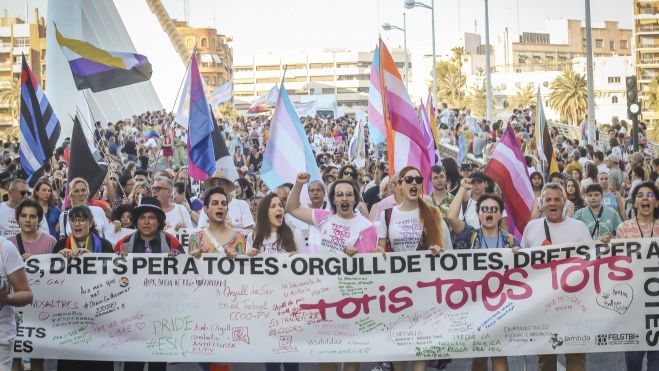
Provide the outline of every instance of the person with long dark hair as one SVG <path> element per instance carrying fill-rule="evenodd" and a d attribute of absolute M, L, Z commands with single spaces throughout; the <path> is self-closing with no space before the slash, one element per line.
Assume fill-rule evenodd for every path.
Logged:
<path fill-rule="evenodd" d="M 541 173 L 536 171 L 536 172 L 531 173 L 530 178 L 531 183 L 535 198 L 537 199 L 541 197 L 541 192 L 544 185 L 544 181 L 543 177 Z"/>
<path fill-rule="evenodd" d="M 446 174 L 448 191 L 454 196 L 456 195 L 460 187 L 461 177 L 457 163 L 453 158 L 447 157 L 441 160 L 444 169 Z"/>
<path fill-rule="evenodd" d="M 583 196 L 581 192 L 581 188 L 580 183 L 577 179 L 569 178 L 566 182 L 566 188 L 567 200 L 571 202 L 574 206 L 574 210 L 575 212 L 584 207 L 585 207 L 585 201 Z"/>
<path fill-rule="evenodd" d="M 616 233 L 616 238 L 656 238 L 659 234 L 659 203 L 657 199 L 659 194 L 659 190 L 655 184 L 651 182 L 644 182 L 632 190 L 631 199 L 633 203 L 635 218 L 625 221 L 618 226 Z M 654 351 L 635 351 L 625 352 L 625 360 L 627 371 L 641 371 L 643 367 L 643 359 L 647 356 L 647 370 L 659 370 L 659 350 Z"/>
<path fill-rule="evenodd" d="M 257 208 L 256 223 L 254 230 L 247 236 L 247 255 L 254 256 L 260 253 L 290 253 L 297 252 L 303 249 L 305 245 L 304 237 L 299 230 L 291 227 L 284 221 L 285 208 L 280 197 L 274 193 L 270 193 L 261 200 Z"/>

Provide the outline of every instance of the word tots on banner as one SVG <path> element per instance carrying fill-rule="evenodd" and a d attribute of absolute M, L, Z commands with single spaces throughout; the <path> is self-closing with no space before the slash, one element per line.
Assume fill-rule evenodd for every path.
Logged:
<path fill-rule="evenodd" d="M 656 239 L 618 240 L 610 244 L 558 245 L 519 251 L 516 255 L 507 250 L 455 250 L 434 257 L 426 253 L 390 254 L 386 260 L 379 254 L 345 255 L 268 255 L 230 260 L 223 255 L 206 255 L 201 258 L 135 254 L 126 258 L 109 254 L 92 254 L 69 260 L 56 255 L 34 256 L 26 263 L 35 303 L 23 309 L 24 323 L 20 326 L 14 348 L 18 357 L 189 362 L 204 361 L 245 362 L 315 362 L 403 360 L 581 352 L 596 352 L 656 349 L 659 338 L 659 247 Z"/>

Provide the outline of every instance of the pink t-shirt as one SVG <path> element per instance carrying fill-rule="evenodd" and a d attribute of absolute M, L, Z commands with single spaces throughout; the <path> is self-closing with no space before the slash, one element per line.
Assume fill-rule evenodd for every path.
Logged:
<path fill-rule="evenodd" d="M 376 230 L 375 226 L 360 214 L 356 212 L 355 217 L 348 219 L 343 218 L 327 210 L 319 209 L 313 209 L 313 226 L 310 230 L 308 245 L 309 253 L 342 253 L 345 247 L 355 247 L 361 253 L 374 252 L 377 242 Z"/>
<path fill-rule="evenodd" d="M 30 253 L 34 255 L 45 254 L 50 254 L 53 252 L 53 248 L 56 243 L 55 238 L 48 234 L 42 232 L 40 237 L 36 241 L 32 243 L 28 243 L 24 240 L 23 244 L 25 252 Z M 15 235 L 8 238 L 18 249 L 18 245 L 16 235 Z"/>
<path fill-rule="evenodd" d="M 624 222 L 618 226 L 616 233 L 616 238 L 620 239 L 625 238 L 640 238 L 659 237 L 659 222 L 655 221 L 652 226 L 646 223 L 642 225 L 639 231 L 639 226 L 636 221 L 636 219 L 632 219 Z"/>

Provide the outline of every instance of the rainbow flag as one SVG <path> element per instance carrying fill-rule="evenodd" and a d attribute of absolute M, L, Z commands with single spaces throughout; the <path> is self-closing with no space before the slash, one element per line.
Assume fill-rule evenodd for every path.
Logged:
<path fill-rule="evenodd" d="M 102 91 L 149 80 L 152 73 L 152 68 L 147 58 L 143 55 L 130 52 L 117 52 L 104 50 L 84 41 L 66 38 L 55 27 L 56 38 L 70 66 L 77 89 L 81 90 L 89 88 L 94 92 Z"/>
<path fill-rule="evenodd" d="M 266 146 L 260 173 L 262 179 L 271 190 L 285 183 L 294 183 L 298 173 L 305 172 L 310 173 L 310 180 L 322 180 L 306 133 L 282 82 L 279 91 L 277 102 L 272 120 L 268 142 Z"/>
<path fill-rule="evenodd" d="M 371 68 L 368 103 L 368 123 L 370 139 L 373 144 L 385 143 L 386 129 L 382 108 L 382 101 L 380 75 L 379 60 L 379 47 L 376 47 L 374 53 L 373 60 Z"/>
<path fill-rule="evenodd" d="M 464 161 L 470 149 L 470 147 L 473 141 L 473 133 L 467 127 L 463 127 L 460 133 L 458 140 L 458 164 L 462 164 Z"/>
<path fill-rule="evenodd" d="M 427 146 L 424 134 L 424 130 L 420 123 L 401 76 L 384 42 L 380 39 L 378 64 L 380 72 L 380 80 L 382 96 L 382 104 L 386 129 L 386 138 L 388 153 L 389 172 L 391 176 L 407 165 L 416 167 L 423 175 L 430 174 L 431 161 L 428 155 Z"/>
<path fill-rule="evenodd" d="M 154 127 L 151 125 L 146 125 L 143 129 L 144 139 L 147 140 L 153 138 L 159 138 L 159 136 L 156 131 Z"/>

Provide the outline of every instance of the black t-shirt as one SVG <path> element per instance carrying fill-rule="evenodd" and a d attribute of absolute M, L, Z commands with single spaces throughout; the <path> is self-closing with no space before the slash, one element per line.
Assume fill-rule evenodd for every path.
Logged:
<path fill-rule="evenodd" d="M 252 154 L 250 154 L 249 159 L 249 167 L 251 167 L 256 170 L 259 169 L 263 160 L 263 156 L 260 152 L 257 157 L 253 157 L 255 156 Z"/>

